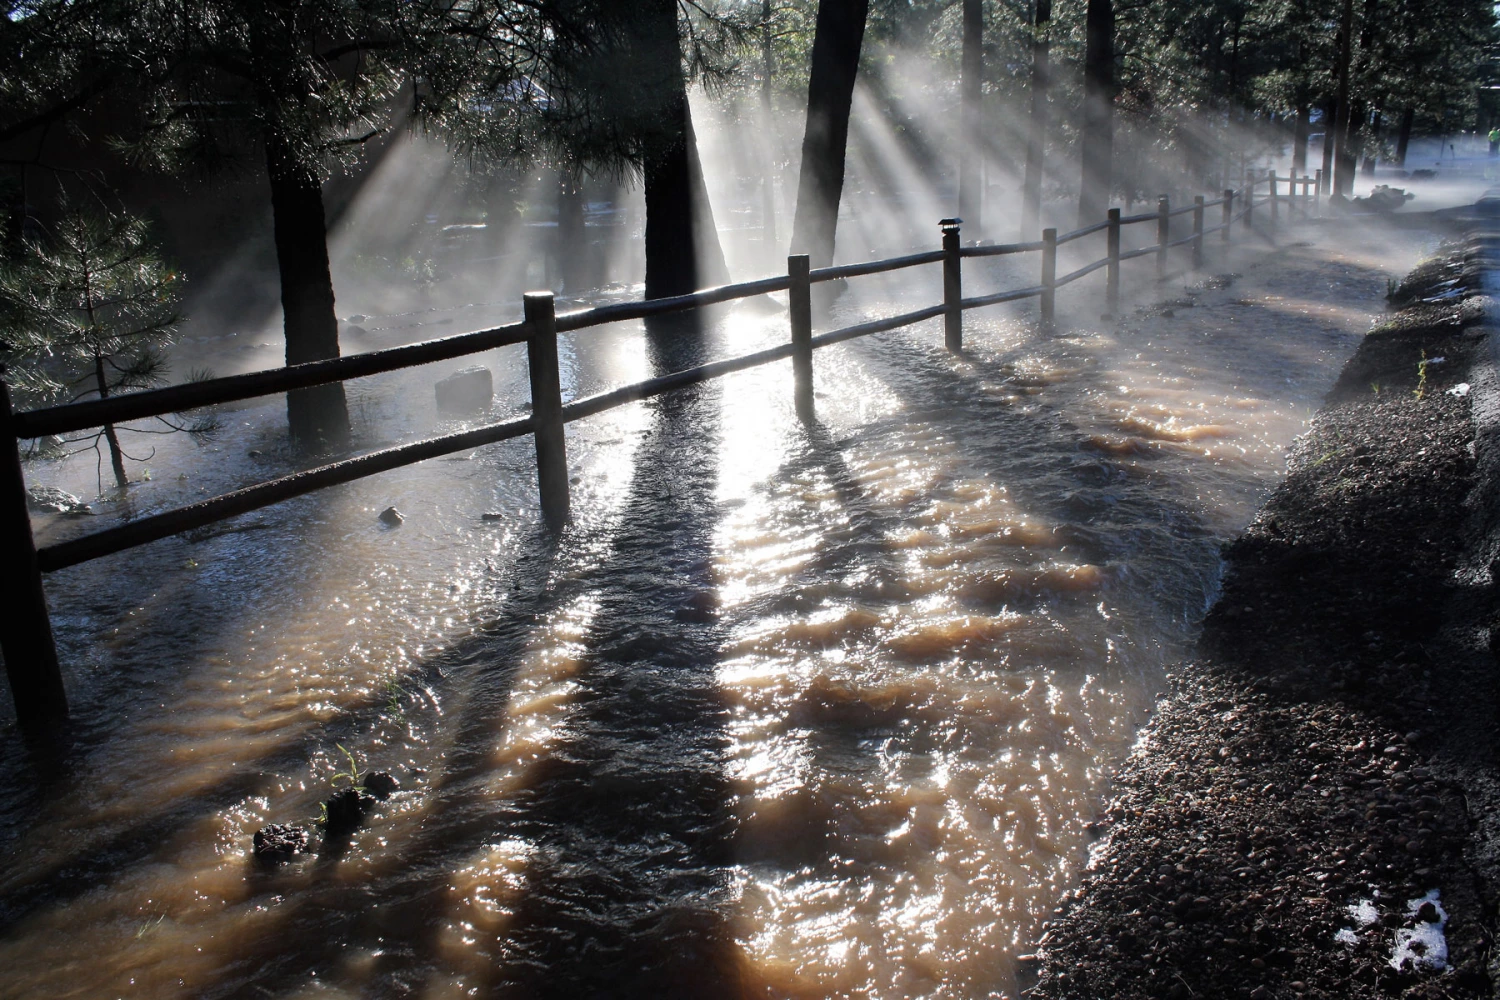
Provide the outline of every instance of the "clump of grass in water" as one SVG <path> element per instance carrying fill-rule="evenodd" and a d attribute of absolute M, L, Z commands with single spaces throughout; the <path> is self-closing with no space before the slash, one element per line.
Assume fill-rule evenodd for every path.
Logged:
<path fill-rule="evenodd" d="M 1418 386 L 1413 392 L 1415 398 L 1419 401 L 1423 400 L 1426 390 L 1427 374 L 1429 362 L 1426 357 L 1424 348 L 1421 352 L 1421 359 L 1418 364 Z"/>
<path fill-rule="evenodd" d="M 360 783 L 360 770 L 355 756 L 341 744 L 335 744 L 343 754 L 348 764 L 348 771 L 336 771 L 330 780 L 331 785 L 336 786 L 341 779 L 348 780 L 351 787 L 357 787 Z"/>
<path fill-rule="evenodd" d="M 1381 387 L 1379 382 L 1371 382 L 1370 385 L 1372 391 L 1377 397 L 1380 393 Z"/>

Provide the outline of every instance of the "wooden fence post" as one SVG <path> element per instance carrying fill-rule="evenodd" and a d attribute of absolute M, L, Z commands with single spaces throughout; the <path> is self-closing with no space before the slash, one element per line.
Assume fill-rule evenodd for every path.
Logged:
<path fill-rule="evenodd" d="M 550 292 L 533 292 L 524 295 L 524 317 L 530 328 L 527 344 L 533 418 L 536 423 L 533 435 L 536 449 L 539 488 L 543 519 L 552 531 L 560 530 L 569 518 L 570 496 L 561 396 L 554 295 Z"/>
<path fill-rule="evenodd" d="M 1245 197 L 1244 224 L 1247 234 L 1252 235 L 1254 231 L 1253 222 L 1253 216 L 1255 205 L 1255 191 L 1256 183 L 1252 175 L 1247 175 L 1244 189 Z"/>
<path fill-rule="evenodd" d="M 1055 290 L 1057 247 L 1057 230 L 1053 228 L 1043 229 L 1043 243 L 1041 263 L 1041 287 L 1040 306 L 1041 322 L 1045 325 L 1052 325 L 1055 317 Z"/>
<path fill-rule="evenodd" d="M 1233 213 L 1234 190 L 1226 189 L 1223 193 L 1221 242 L 1226 243 L 1230 242 Z"/>
<path fill-rule="evenodd" d="M 1158 203 L 1157 238 L 1158 247 L 1157 254 L 1157 270 L 1158 280 L 1164 279 L 1167 272 L 1168 247 L 1170 230 L 1170 209 L 1168 196 L 1160 195 Z"/>
<path fill-rule="evenodd" d="M 1119 310 L 1120 280 L 1121 214 L 1121 209 L 1116 207 L 1108 209 L 1108 227 L 1106 231 L 1106 249 L 1109 262 L 1106 268 L 1106 307 L 1109 318 L 1114 318 Z"/>
<path fill-rule="evenodd" d="M 1197 195 L 1194 200 L 1193 223 L 1192 264 L 1194 272 L 1202 270 L 1203 258 L 1205 198 L 1201 195 Z"/>
<path fill-rule="evenodd" d="M 18 441 L 13 430 L 11 396 L 0 367 L 0 475 L 0 600 L 3 604 L 5 624 L 0 625 L 0 642 L 19 725 L 28 728 L 62 721 L 68 714 L 67 701 L 45 598 L 32 531 Z"/>
<path fill-rule="evenodd" d="M 1316 183 L 1314 187 L 1313 202 L 1313 211 L 1315 216 L 1321 216 L 1321 198 L 1323 191 L 1323 172 L 1320 167 L 1316 172 Z"/>
<path fill-rule="evenodd" d="M 791 341 L 793 345 L 794 405 L 799 418 L 810 421 L 814 412 L 811 297 L 810 288 L 810 255 L 798 254 L 786 258 L 789 278 L 789 313 Z"/>
<path fill-rule="evenodd" d="M 960 243 L 960 219 L 944 219 L 939 222 L 944 253 L 943 266 L 945 347 L 951 352 L 961 352 L 963 339 L 962 316 L 962 285 Z"/>
<path fill-rule="evenodd" d="M 1274 170 L 1269 171 L 1267 179 L 1268 183 L 1270 206 L 1269 230 L 1273 242 L 1277 228 L 1279 215 L 1278 188 L 1278 180 Z"/>

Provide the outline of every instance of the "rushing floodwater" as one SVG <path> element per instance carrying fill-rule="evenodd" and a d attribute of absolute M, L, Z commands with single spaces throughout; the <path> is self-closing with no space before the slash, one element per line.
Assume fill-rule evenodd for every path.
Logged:
<path fill-rule="evenodd" d="M 797 421 L 785 362 L 570 426 L 575 522 L 556 544 L 538 526 L 529 438 L 353 483 L 48 579 L 77 719 L 75 748 L 62 762 L 30 756 L 11 730 L 0 745 L 0 994 L 7 997 L 704 996 L 1013 997 L 1018 956 L 1083 863 L 1107 782 L 1216 587 L 1219 545 L 1244 524 L 1280 475 L 1283 455 L 1378 309 L 1386 280 L 1416 259 L 1418 240 L 1380 237 L 1385 257 L 1298 245 L 1276 260 L 1257 252 L 1227 265 L 1245 276 L 1226 288 L 1165 293 L 1184 302 L 1107 326 L 1083 298 L 1057 332 L 1042 336 L 1021 316 L 969 314 L 967 354 L 947 356 L 935 322 L 818 352 L 818 422 Z M 165 438 L 128 503 L 149 511 L 290 468 L 276 443 L 280 403 L 226 411 L 227 433 L 207 449 Z M 564 340 L 565 394 L 579 394 L 783 339 L 785 319 L 741 310 L 695 346 L 647 348 L 638 329 L 608 329 Z M 345 761 L 339 745 L 403 785 L 344 849 L 271 871 L 248 858 L 251 833 L 266 822 L 312 823 Z M 408 439 L 437 429 L 429 384 L 456 364 L 354 386 L 355 416 L 368 445 Z M 933 268 L 904 284 L 861 278 L 835 309 L 835 324 L 932 302 L 939 276 Z M 497 372 L 497 414 L 525 398 L 523 355 L 514 349 L 483 359 Z M 92 461 L 33 468 L 34 480 L 93 494 Z M 96 519 L 37 522 L 44 539 L 100 526 L 119 511 L 104 500 Z M 1144 288 L 1148 259 L 1127 267 L 1126 287 Z M 408 519 L 392 530 L 374 516 L 393 503 Z"/>

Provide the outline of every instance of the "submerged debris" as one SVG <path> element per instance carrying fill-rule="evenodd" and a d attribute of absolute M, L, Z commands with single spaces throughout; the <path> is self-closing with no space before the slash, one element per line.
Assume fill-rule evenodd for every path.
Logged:
<path fill-rule="evenodd" d="M 1416 196 L 1402 189 L 1390 187 L 1389 185 L 1377 185 L 1367 198 L 1354 198 L 1350 204 L 1357 210 L 1369 212 L 1386 213 L 1394 212 Z"/>
<path fill-rule="evenodd" d="M 307 830 L 301 827 L 279 824 L 271 824 L 257 831 L 253 838 L 253 854 L 258 860 L 272 864 L 286 863 L 292 860 L 299 854 L 309 852 L 309 842 Z"/>
<path fill-rule="evenodd" d="M 400 788 L 399 782 L 394 776 L 387 772 L 380 771 L 367 774 L 362 781 L 362 788 L 381 800 L 386 799 Z"/>
<path fill-rule="evenodd" d="M 326 815 L 321 824 L 324 832 L 325 842 L 345 840 L 361 826 L 367 812 L 374 806 L 376 799 L 353 788 L 347 788 L 333 795 L 325 804 Z"/>
<path fill-rule="evenodd" d="M 94 513 L 90 506 L 78 497 L 57 488 L 41 486 L 35 486 L 27 488 L 27 504 L 29 509 L 35 512 L 52 513 L 71 515 L 85 515 Z"/>
<path fill-rule="evenodd" d="M 453 415 L 480 411 L 489 407 L 493 399 L 493 378 L 489 369 L 482 366 L 470 366 L 457 371 L 437 382 L 434 387 L 437 407 L 440 413 Z"/>

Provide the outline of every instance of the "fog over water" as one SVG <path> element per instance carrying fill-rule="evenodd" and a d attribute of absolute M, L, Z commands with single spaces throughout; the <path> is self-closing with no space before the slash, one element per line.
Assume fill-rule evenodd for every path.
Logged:
<path fill-rule="evenodd" d="M 1032 303 L 967 313 L 965 353 L 948 355 L 936 321 L 817 352 L 817 420 L 795 417 L 789 362 L 766 366 L 568 426 L 574 522 L 554 541 L 539 524 L 531 441 L 521 439 L 359 481 L 48 577 L 48 591 L 76 716 L 77 748 L 64 767 L 28 753 L 10 728 L 0 746 L 0 996 L 691 996 L 1014 997 L 1040 923 L 1085 864 L 1113 765 L 1125 755 L 1217 588 L 1220 545 L 1238 533 L 1280 478 L 1285 453 L 1382 307 L 1387 285 L 1436 245 L 1431 234 L 1372 223 L 1284 224 L 1278 241 L 1210 242 L 1207 269 L 1156 285 L 1152 257 L 1126 263 L 1124 316 L 1103 322 L 1102 272 L 1060 292 L 1057 329 L 1038 330 Z M 386 154 L 331 237 L 346 351 L 368 350 L 517 319 L 520 287 L 558 283 L 568 256 L 589 257 L 597 283 L 559 293 L 577 303 L 639 295 L 639 193 L 591 199 L 587 244 L 542 259 L 552 219 L 487 234 L 445 201 L 455 183 L 440 152 L 410 141 Z M 44 543 L 291 470 L 281 398 L 226 407 L 216 441 L 157 438 L 148 478 L 89 518 L 38 521 Z M 933 245 L 952 194 L 875 113 L 860 112 L 839 253 L 846 261 Z M 784 341 L 787 317 L 760 302 L 709 318 L 703 338 L 651 339 L 634 323 L 568 334 L 559 341 L 565 399 Z M 350 385 L 358 444 L 368 449 L 458 428 L 435 411 L 432 382 L 476 360 L 495 374 L 494 420 L 518 412 L 528 396 L 523 350 L 512 348 Z M 269 871 L 248 857 L 251 834 L 267 822 L 312 824 L 347 758 L 402 783 L 344 850 Z M 743 122 L 702 100 L 695 105 L 715 210 L 735 279 L 766 275 L 784 249 L 760 241 L 759 191 L 733 181 Z M 222 374 L 277 364 L 279 315 L 243 324 L 195 315 L 177 354 L 178 368 L 210 359 Z M 852 280 L 820 330 L 915 309 L 941 298 L 938 267 Z M 1036 256 L 965 262 L 966 295 L 1036 283 Z M 94 496 L 93 456 L 33 465 L 32 481 Z M 986 232 L 1012 240 L 1011 181 L 994 166 Z M 398 280 L 400 239 L 411 253 L 450 241 L 438 270 Z M 1102 252 L 1102 233 L 1074 245 L 1077 264 Z M 393 504 L 407 519 L 392 529 L 375 516 Z M 1473 186 L 1418 194 L 1456 202 Z M 556 177 L 537 177 L 538 202 L 550 198 Z M 231 268 L 203 284 L 249 280 Z"/>

